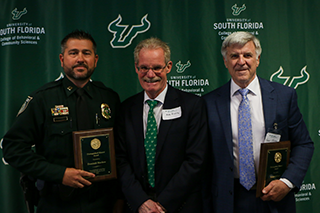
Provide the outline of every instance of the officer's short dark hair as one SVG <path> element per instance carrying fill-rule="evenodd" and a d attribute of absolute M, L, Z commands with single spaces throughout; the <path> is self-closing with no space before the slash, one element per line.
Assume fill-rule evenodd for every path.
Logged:
<path fill-rule="evenodd" d="M 97 47 L 96 43 L 93 38 L 89 33 L 82 30 L 78 30 L 78 29 L 73 31 L 72 32 L 65 36 L 61 42 L 61 53 L 63 54 L 66 48 L 66 44 L 69 39 L 89 40 L 93 43 L 93 48 L 95 55 L 96 53 Z"/>

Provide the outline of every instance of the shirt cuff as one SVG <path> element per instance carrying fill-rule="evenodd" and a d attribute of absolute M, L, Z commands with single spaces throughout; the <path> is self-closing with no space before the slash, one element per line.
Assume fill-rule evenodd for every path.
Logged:
<path fill-rule="evenodd" d="M 284 178 L 280 178 L 280 181 L 284 182 L 290 189 L 293 189 L 295 187 L 288 179 Z"/>

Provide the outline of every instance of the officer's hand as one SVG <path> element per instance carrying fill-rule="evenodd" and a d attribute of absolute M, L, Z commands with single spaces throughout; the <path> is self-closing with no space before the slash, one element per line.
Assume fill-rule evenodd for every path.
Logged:
<path fill-rule="evenodd" d="M 280 201 L 290 192 L 290 188 L 283 182 L 279 180 L 275 180 L 271 182 L 262 190 L 263 195 L 264 194 L 261 198 L 263 201 L 267 201 L 272 200 L 278 202 L 276 201 Z"/>
<path fill-rule="evenodd" d="M 81 170 L 73 168 L 67 168 L 65 171 L 64 176 L 62 182 L 62 184 L 75 188 L 82 188 L 86 185 L 87 186 L 91 185 L 91 182 L 85 179 L 84 177 L 88 177 L 92 178 L 95 177 L 95 174 Z"/>

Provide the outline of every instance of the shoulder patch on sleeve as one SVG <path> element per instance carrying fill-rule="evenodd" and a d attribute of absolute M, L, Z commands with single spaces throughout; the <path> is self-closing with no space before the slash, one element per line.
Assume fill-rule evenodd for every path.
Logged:
<path fill-rule="evenodd" d="M 27 107 L 29 103 L 30 103 L 33 98 L 34 97 L 28 96 L 26 100 L 21 107 L 16 117 L 18 117 Z"/>

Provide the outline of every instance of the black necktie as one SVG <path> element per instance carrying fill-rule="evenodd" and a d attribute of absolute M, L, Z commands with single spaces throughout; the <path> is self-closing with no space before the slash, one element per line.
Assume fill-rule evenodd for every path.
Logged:
<path fill-rule="evenodd" d="M 91 129 L 91 127 L 88 114 L 89 113 L 88 108 L 88 106 L 85 97 L 85 93 L 84 95 L 85 90 L 82 88 L 78 88 L 76 92 L 78 96 L 76 105 L 77 119 L 78 130 L 84 130 Z"/>

